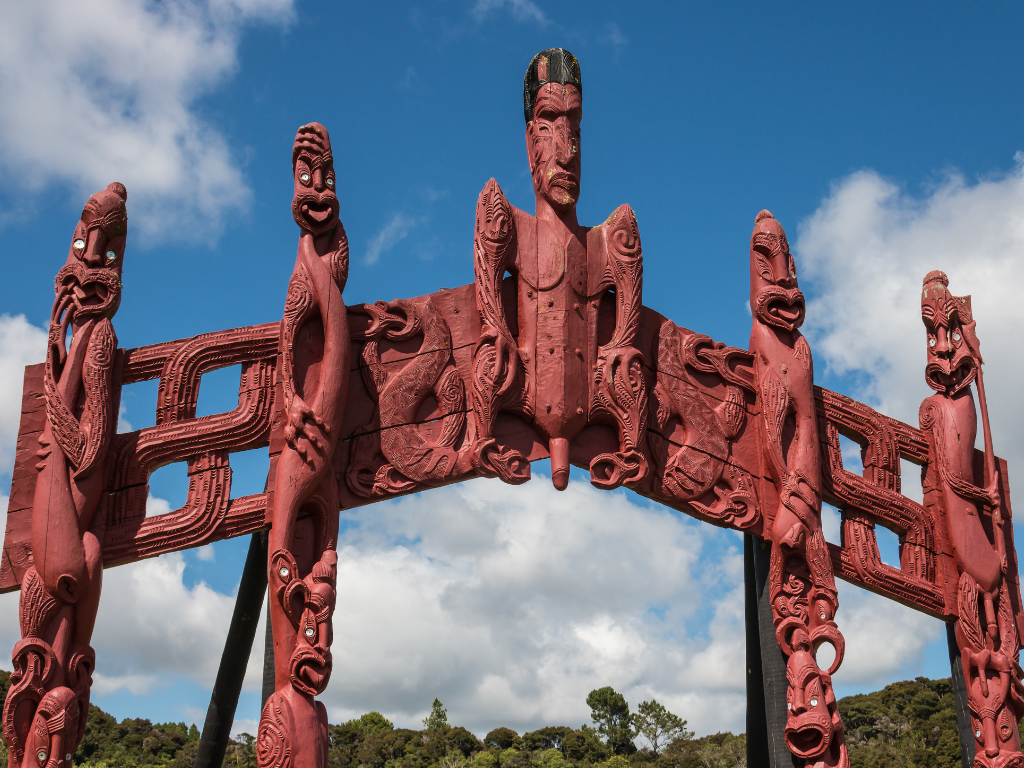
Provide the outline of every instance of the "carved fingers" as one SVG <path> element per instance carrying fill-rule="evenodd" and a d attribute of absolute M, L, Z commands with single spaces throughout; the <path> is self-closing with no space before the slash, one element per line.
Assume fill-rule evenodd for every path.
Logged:
<path fill-rule="evenodd" d="M 330 448 L 329 436 L 331 428 L 300 398 L 294 395 L 287 410 L 287 421 L 284 431 L 285 440 L 308 465 L 315 467 L 316 459 L 328 453 Z"/>

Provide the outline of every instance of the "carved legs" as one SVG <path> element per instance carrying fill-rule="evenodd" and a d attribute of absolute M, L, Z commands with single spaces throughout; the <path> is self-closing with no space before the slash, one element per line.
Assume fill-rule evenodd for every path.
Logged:
<path fill-rule="evenodd" d="M 324 472 L 317 490 L 290 515 L 296 497 L 289 492 L 289 470 L 295 468 L 297 454 L 287 449 L 282 455 L 277 475 L 287 481 L 276 486 L 287 490 L 274 503 L 282 511 L 271 530 L 268 569 L 270 619 L 274 639 L 275 691 L 268 699 L 262 712 L 257 741 L 257 757 L 260 768 L 322 768 L 326 765 L 327 745 L 327 710 L 313 698 L 326 689 L 332 670 L 333 613 L 335 605 L 337 569 L 336 536 L 338 523 L 336 479 L 331 471 Z"/>
<path fill-rule="evenodd" d="M 627 483 L 635 483 L 645 478 L 648 472 L 648 464 L 638 444 L 645 434 L 648 408 L 646 385 L 643 372 L 643 357 L 639 350 L 631 346 L 601 347 L 596 370 L 591 416 L 602 416 L 614 421 L 619 433 L 619 451 L 596 456 L 591 463 L 591 483 L 599 488 L 612 489 Z"/>
<path fill-rule="evenodd" d="M 999 587 L 991 593 L 985 593 L 967 572 L 960 577 L 958 596 L 960 617 L 955 626 L 955 634 L 960 649 L 972 730 L 976 746 L 975 768 L 1018 768 L 1024 765 L 1024 756 L 1021 752 L 1017 721 L 1024 712 L 1024 688 L 1021 683 L 1021 669 L 1019 665 L 1019 642 L 1005 582 L 1001 581 Z"/>
<path fill-rule="evenodd" d="M 845 642 L 833 619 L 837 604 L 827 547 L 819 527 L 814 527 L 799 547 L 792 547 L 778 541 L 773 542 L 769 580 L 772 614 L 778 643 L 786 657 L 787 699 L 786 744 L 802 766 L 849 766 L 842 725 L 831 683 L 831 677 L 843 661 Z M 818 647 L 825 642 L 832 644 L 836 651 L 835 659 L 827 672 L 819 669 L 815 656 Z"/>

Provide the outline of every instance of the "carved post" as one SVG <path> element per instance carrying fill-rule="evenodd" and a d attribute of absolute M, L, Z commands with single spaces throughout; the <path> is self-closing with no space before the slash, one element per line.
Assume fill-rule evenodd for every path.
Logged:
<path fill-rule="evenodd" d="M 976 752 L 974 765 L 978 768 L 1001 768 L 1024 765 L 1017 722 L 1024 714 L 1024 689 L 1019 662 L 1020 641 L 1006 577 L 1008 571 L 1000 483 L 995 467 L 990 435 L 986 429 L 986 476 L 983 487 L 974 484 L 974 445 L 977 432 L 977 413 L 969 384 L 980 381 L 981 355 L 969 296 L 959 297 L 950 294 L 946 274 L 936 271 L 925 276 L 920 309 L 927 334 L 928 352 L 925 379 L 936 392 L 921 404 L 920 422 L 929 442 L 930 458 L 924 481 L 926 506 L 945 521 L 959 575 L 957 599 L 959 618 L 954 624 Z"/>
<path fill-rule="evenodd" d="M 951 679 L 955 700 L 958 736 L 962 755 L 961 762 L 963 768 L 971 768 L 976 754 L 976 744 L 971 722 L 971 714 L 968 702 L 968 696 L 962 663 L 962 656 L 956 637 L 954 621 L 945 624 L 948 653 L 950 661 Z"/>
<path fill-rule="evenodd" d="M 280 356 L 286 425 L 284 429 L 285 445 L 277 461 L 273 489 L 268 576 L 275 665 L 275 693 L 268 699 L 262 713 L 257 742 L 259 768 L 323 768 L 327 750 L 327 710 L 313 698 L 327 687 L 331 672 L 332 617 L 336 598 L 336 544 L 339 504 L 332 460 L 341 426 L 349 384 L 350 338 L 346 308 L 342 296 L 349 268 L 348 241 L 339 218 L 331 147 L 327 130 L 316 122 L 299 128 L 292 153 L 294 180 L 293 215 L 301 230 L 296 263 L 288 289 L 281 329 Z"/>
<path fill-rule="evenodd" d="M 224 648 L 194 763 L 194 768 L 219 768 L 223 762 L 248 661 L 251 653 L 266 587 L 265 568 L 267 556 L 267 536 L 265 532 L 257 532 L 252 535 Z"/>
<path fill-rule="evenodd" d="M 849 762 L 831 680 L 842 661 L 845 643 L 834 620 L 838 602 L 829 553 L 821 528 L 820 519 L 822 485 L 811 348 L 798 330 L 805 316 L 804 298 L 798 287 L 796 269 L 784 230 L 767 210 L 757 215 L 750 250 L 752 329 L 750 349 L 754 356 L 761 445 L 764 463 L 778 494 L 778 506 L 765 509 L 765 535 L 772 543 L 768 585 L 777 642 L 786 657 L 788 715 L 785 727 L 785 743 L 801 765 L 847 766 Z M 827 672 L 819 668 L 814 654 L 825 641 L 835 646 L 835 660 Z"/>
<path fill-rule="evenodd" d="M 103 491 L 106 458 L 116 425 L 118 407 L 112 392 L 112 369 L 118 344 L 111 321 L 121 300 L 121 276 L 127 229 L 125 186 L 114 182 L 88 199 L 71 240 L 67 261 L 56 277 L 44 375 L 47 420 L 41 436 L 31 525 L 34 565 L 27 570 L 21 583 L 20 614 L 22 640 L 14 648 L 12 684 L 3 709 L 3 730 L 9 749 L 9 768 L 68 768 L 86 727 L 95 654 L 89 644 L 99 603 L 102 573 L 103 514 L 96 514 Z"/>

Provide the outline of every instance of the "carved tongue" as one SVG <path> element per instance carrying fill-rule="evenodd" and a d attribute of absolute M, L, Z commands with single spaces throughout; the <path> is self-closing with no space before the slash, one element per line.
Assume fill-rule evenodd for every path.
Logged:
<path fill-rule="evenodd" d="M 302 205 L 302 213 L 317 222 L 320 223 L 324 222 L 330 215 L 331 210 L 329 206 L 312 208 L 308 203 Z"/>

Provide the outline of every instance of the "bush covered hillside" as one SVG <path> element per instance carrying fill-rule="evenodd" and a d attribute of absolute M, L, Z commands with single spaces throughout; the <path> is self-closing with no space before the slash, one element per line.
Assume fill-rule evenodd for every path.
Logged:
<path fill-rule="evenodd" d="M 695 738 L 682 719 L 655 701 L 641 702 L 633 712 L 623 696 L 607 686 L 591 692 L 586 701 L 592 711 L 592 723 L 578 727 L 551 726 L 520 734 L 507 727 L 496 728 L 480 739 L 462 727 L 449 725 L 443 704 L 436 699 L 422 730 L 399 728 L 375 711 L 343 724 L 330 726 L 330 768 L 651 768 L 745 768 L 745 736 L 723 733 Z M 839 703 L 847 735 L 852 768 L 959 768 L 961 762 L 951 681 L 919 679 L 892 684 L 878 692 L 842 698 Z M 92 705 L 86 734 L 74 757 L 75 765 L 89 768 L 192 767 L 200 735 L 196 726 L 179 723 L 155 723 L 138 717 L 119 721 Z M 224 768 L 256 768 L 255 737 L 244 733 L 230 743 Z M 5 696 L 10 684 L 10 674 L 0 670 L 0 696 Z M 0 743 L 0 767 L 7 764 L 7 748 Z"/>

